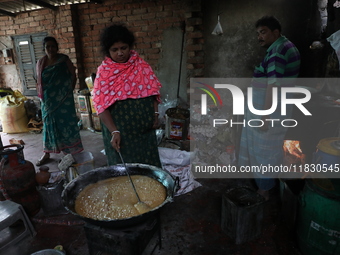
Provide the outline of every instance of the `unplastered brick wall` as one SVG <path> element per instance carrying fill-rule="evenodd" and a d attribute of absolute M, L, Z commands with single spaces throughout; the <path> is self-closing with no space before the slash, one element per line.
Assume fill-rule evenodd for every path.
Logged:
<path fill-rule="evenodd" d="M 14 17 L 6 16 L 0 16 L 0 36 L 12 36 L 46 32 L 50 35 L 55 37 L 58 41 L 60 48 L 60 52 L 69 55 L 72 60 L 76 61 L 75 55 L 74 38 L 72 23 L 71 9 L 70 5 L 64 5 L 66 6 L 61 6 L 55 11 L 48 9 L 44 9 L 22 13 L 21 13 Z"/>
<path fill-rule="evenodd" d="M 187 82 L 189 86 L 189 77 L 199 77 L 203 75 L 204 61 L 202 26 L 201 4 L 200 0 L 106 0 L 101 4 L 89 3 L 61 6 L 56 10 L 44 9 L 22 13 L 14 17 L 6 16 L 0 16 L 0 36 L 11 36 L 45 32 L 57 39 L 59 44 L 60 52 L 68 55 L 77 68 L 80 89 L 85 86 L 84 80 L 97 70 L 103 58 L 100 49 L 100 34 L 104 28 L 115 22 L 124 22 L 135 34 L 137 39 L 136 49 L 143 58 L 152 66 L 156 73 L 159 68 L 159 61 L 162 56 L 163 44 L 163 34 L 165 30 L 173 28 L 185 29 L 184 54 L 186 54 Z"/>
<path fill-rule="evenodd" d="M 187 62 L 187 82 L 189 86 L 189 77 L 198 77 L 203 75 L 204 62 L 203 61 L 203 46 L 204 42 L 202 32 L 201 1 L 183 0 L 146 0 L 142 1 L 138 0 L 108 0 L 101 4 L 88 3 L 75 6 L 80 26 L 80 37 L 84 67 L 84 71 L 87 76 L 95 72 L 102 61 L 103 57 L 100 48 L 100 35 L 103 29 L 113 23 L 123 23 L 134 32 L 137 40 L 135 48 L 141 56 L 152 66 L 157 74 L 159 67 L 159 61 L 162 56 L 163 38 L 164 31 L 168 29 L 175 28 L 185 29 L 185 39 L 184 46 Z"/>
<path fill-rule="evenodd" d="M 76 50 L 74 42 L 75 40 L 73 31 L 73 27 L 70 4 L 69 5 L 61 6 L 55 11 L 48 9 L 43 9 L 21 13 L 14 17 L 8 16 L 0 16 L 0 36 L 14 36 L 32 34 L 46 32 L 50 36 L 54 36 L 57 40 L 59 44 L 60 52 L 68 55 L 74 64 L 77 66 Z M 43 46 L 41 43 L 41 50 L 43 50 Z"/>

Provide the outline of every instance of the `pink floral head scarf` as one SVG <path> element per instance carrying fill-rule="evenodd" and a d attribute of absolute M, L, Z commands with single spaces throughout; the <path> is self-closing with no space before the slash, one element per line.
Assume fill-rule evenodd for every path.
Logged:
<path fill-rule="evenodd" d="M 98 114 L 102 113 L 106 109 L 117 101 L 119 100 L 145 98 L 143 97 L 156 96 L 159 103 L 160 101 L 160 88 L 162 87 L 158 79 L 154 73 L 150 65 L 140 58 L 137 52 L 132 50 L 130 54 L 131 55 L 129 59 L 126 63 L 117 63 L 107 56 L 98 68 L 92 93 L 94 106 Z"/>

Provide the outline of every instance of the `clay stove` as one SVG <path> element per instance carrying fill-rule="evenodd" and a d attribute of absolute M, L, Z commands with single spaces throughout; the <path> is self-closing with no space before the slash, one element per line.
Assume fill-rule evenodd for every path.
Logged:
<path fill-rule="evenodd" d="M 161 229 L 160 214 L 158 213 L 156 217 L 152 217 L 145 221 L 137 225 L 127 227 L 118 229 L 99 226 L 88 223 L 84 224 L 84 228 L 88 244 L 90 254 L 93 255 L 99 254 L 106 255 L 112 254 L 119 255 L 131 255 L 152 254 L 158 245 L 161 250 Z M 153 238 L 157 241 L 150 242 Z M 151 250 L 151 253 L 145 253 Z"/>

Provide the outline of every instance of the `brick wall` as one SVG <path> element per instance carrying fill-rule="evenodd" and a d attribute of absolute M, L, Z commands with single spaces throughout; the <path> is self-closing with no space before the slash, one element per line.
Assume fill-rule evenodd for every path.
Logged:
<path fill-rule="evenodd" d="M 140 1 L 123 0 L 119 1 L 113 0 L 108 0 L 103 4 L 94 4 L 92 3 L 77 5 L 77 11 L 81 28 L 81 39 L 83 54 L 84 71 L 87 76 L 96 71 L 101 62 L 103 57 L 100 51 L 100 33 L 105 27 L 115 22 L 123 22 L 133 31 L 137 39 L 135 48 L 144 59 L 152 66 L 156 73 L 159 67 L 159 60 L 162 55 L 162 51 L 163 31 L 171 28 L 182 28 L 185 23 L 186 36 L 185 47 L 188 61 L 187 65 L 188 77 L 199 76 L 203 76 L 203 43 L 201 5 L 201 1 L 182 0 Z"/>
<path fill-rule="evenodd" d="M 57 40 L 59 44 L 60 52 L 68 55 L 71 59 L 73 63 L 77 66 L 76 50 L 74 44 L 74 36 L 72 24 L 72 19 L 69 5 L 61 6 L 57 12 L 49 9 L 44 9 L 22 13 L 18 14 L 16 17 L 4 16 L 0 16 L 0 39 L 12 36 L 45 32 L 47 32 L 49 36 L 54 36 Z M 3 76 L 7 67 L 0 66 L 0 72 Z M 8 87 L 8 84 L 0 84 L 1 87 Z"/>
<path fill-rule="evenodd" d="M 44 9 L 22 13 L 18 14 L 16 17 L 4 16 L 0 16 L 0 36 L 11 36 L 44 32 L 48 32 L 48 34 L 55 37 L 59 43 L 60 48 L 60 52 L 67 54 L 76 61 L 75 57 L 74 38 L 72 23 L 72 19 L 70 9 L 70 4 L 65 6 L 61 6 L 58 11 L 53 11 L 49 9 Z"/>
<path fill-rule="evenodd" d="M 203 47 L 201 1 L 189 0 L 162 0 L 158 1 L 150 0 L 107 0 L 102 4 L 91 3 L 61 6 L 55 11 L 48 9 L 44 9 L 22 13 L 14 17 L 0 16 L 0 37 L 36 33 L 47 31 L 49 35 L 56 37 L 59 43 L 60 52 L 68 55 L 77 67 L 80 88 L 85 86 L 84 79 L 96 70 L 103 58 L 100 51 L 100 34 L 103 29 L 114 22 L 124 22 L 135 34 L 137 40 L 135 48 L 144 59 L 152 66 L 156 73 L 159 67 L 159 60 L 162 55 L 163 30 L 174 28 L 185 28 L 185 53 L 187 57 L 188 85 L 190 77 L 202 76 L 204 67 L 203 56 Z"/>

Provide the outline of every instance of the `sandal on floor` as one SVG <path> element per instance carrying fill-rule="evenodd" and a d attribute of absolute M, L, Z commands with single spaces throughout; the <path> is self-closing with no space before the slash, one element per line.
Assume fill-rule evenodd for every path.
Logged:
<path fill-rule="evenodd" d="M 40 159 L 36 162 L 36 166 L 40 166 L 46 163 L 49 158 L 50 158 L 50 154 L 46 154 L 42 156 L 41 159 Z"/>

